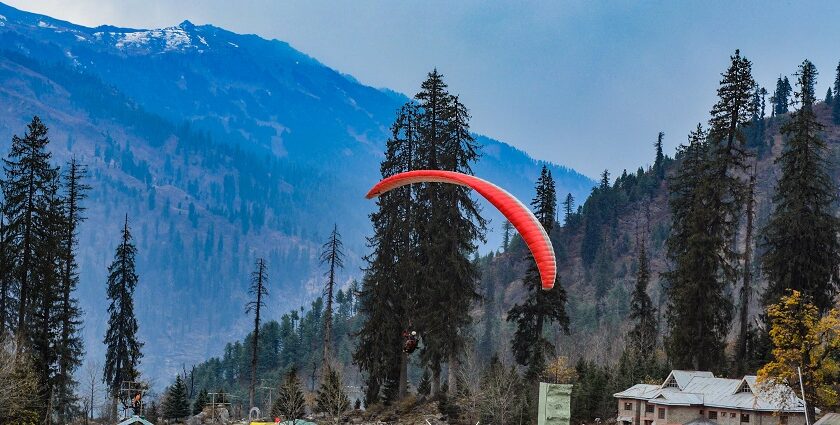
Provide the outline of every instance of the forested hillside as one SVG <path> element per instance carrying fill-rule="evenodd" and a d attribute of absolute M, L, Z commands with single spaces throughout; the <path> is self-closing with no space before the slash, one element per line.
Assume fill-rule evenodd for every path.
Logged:
<path fill-rule="evenodd" d="M 90 169 L 88 219 L 79 228 L 80 283 L 77 296 L 88 320 L 83 328 L 86 350 L 91 359 L 101 359 L 106 317 L 104 308 L 106 271 L 126 213 L 136 234 L 138 282 L 136 309 L 146 352 L 141 367 L 161 382 L 182 368 L 221 351 L 225 343 L 242 334 L 248 326 L 244 310 L 250 267 L 258 256 L 265 258 L 272 277 L 268 312 L 269 318 L 314 299 L 321 271 L 316 251 L 336 223 L 344 237 L 348 263 L 338 276 L 342 288 L 359 276 L 368 233 L 367 216 L 374 206 L 362 196 L 375 181 L 388 127 L 404 97 L 391 91 L 371 88 L 333 70 L 280 41 L 233 33 L 210 25 L 195 26 L 188 22 L 165 29 L 139 30 L 106 26 L 89 28 L 0 5 L 0 123 L 0 151 L 7 153 L 13 134 L 22 135 L 33 116 L 38 115 L 48 127 L 54 161 L 60 165 L 73 155 Z M 480 136 L 483 158 L 476 171 L 519 195 L 525 196 L 540 165 L 517 148 Z M 550 165 L 564 189 L 579 194 L 591 187 L 591 180 L 565 167 Z M 495 247 L 500 237 L 497 232 L 487 235 Z M 488 209 L 495 225 L 502 221 Z"/>

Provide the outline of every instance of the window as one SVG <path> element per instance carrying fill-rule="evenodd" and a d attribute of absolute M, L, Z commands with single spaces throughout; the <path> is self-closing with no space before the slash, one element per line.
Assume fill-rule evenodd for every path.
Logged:
<path fill-rule="evenodd" d="M 749 423 L 750 421 L 750 415 L 745 413 L 742 413 L 740 422 L 743 423 Z"/>
<path fill-rule="evenodd" d="M 624 410 L 632 410 L 632 402 L 625 402 L 624 405 Z"/>
<path fill-rule="evenodd" d="M 709 411 L 708 414 L 709 419 L 711 419 L 713 420 L 718 418 L 718 412 L 716 411 Z"/>
<path fill-rule="evenodd" d="M 700 416 L 703 416 L 704 414 L 704 410 L 701 409 L 699 412 Z"/>
<path fill-rule="evenodd" d="M 647 403 L 645 409 L 646 413 L 654 413 L 655 407 L 654 405 Z"/>
<path fill-rule="evenodd" d="M 781 415 L 780 418 L 780 423 L 781 425 L 785 425 L 788 424 L 788 416 L 786 415 Z"/>
<path fill-rule="evenodd" d="M 752 393 L 752 391 L 749 385 L 745 382 L 739 390 L 738 392 L 741 393 Z"/>
<path fill-rule="evenodd" d="M 666 382 L 665 387 L 668 387 L 679 388 L 679 386 L 675 379 L 672 378 Z"/>
<path fill-rule="evenodd" d="M 735 412 L 731 412 L 730 414 L 730 418 L 735 418 L 736 414 Z"/>
<path fill-rule="evenodd" d="M 644 425 L 652 425 L 653 423 L 653 421 L 651 420 L 645 420 L 644 423 Z"/>
<path fill-rule="evenodd" d="M 658 418 L 661 419 L 665 419 L 665 409 L 663 408 L 659 408 L 658 413 Z"/>

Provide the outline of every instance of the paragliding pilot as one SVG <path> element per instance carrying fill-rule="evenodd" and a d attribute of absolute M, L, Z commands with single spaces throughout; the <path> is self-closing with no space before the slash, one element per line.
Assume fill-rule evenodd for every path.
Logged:
<path fill-rule="evenodd" d="M 408 330 L 403 331 L 402 335 L 404 339 L 403 351 L 408 354 L 413 353 L 416 349 L 418 345 L 417 331 L 411 331 L 410 334 Z"/>
<path fill-rule="evenodd" d="M 141 405 L 141 392 L 138 391 L 132 400 L 132 407 L 135 412 L 139 412 Z"/>

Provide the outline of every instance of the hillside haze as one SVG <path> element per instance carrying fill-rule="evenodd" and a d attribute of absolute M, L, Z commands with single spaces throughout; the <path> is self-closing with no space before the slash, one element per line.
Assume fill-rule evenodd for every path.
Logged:
<path fill-rule="evenodd" d="M 49 127 L 55 164 L 62 164 L 73 155 L 89 166 L 91 191 L 80 236 L 81 281 L 77 294 L 85 313 L 84 335 L 88 356 L 102 360 L 106 318 L 105 275 L 126 214 L 138 244 L 138 270 L 140 278 L 135 301 L 145 355 L 142 368 L 161 387 L 182 367 L 220 353 L 224 343 L 242 337 L 250 324 L 244 312 L 249 274 L 257 257 L 266 257 L 270 275 L 268 320 L 319 295 L 323 269 L 318 264 L 319 249 L 335 222 L 345 239 L 347 259 L 342 282 L 359 277 L 370 227 L 367 216 L 374 205 L 362 196 L 378 178 L 384 144 L 397 109 L 408 97 L 391 91 L 369 87 L 322 64 L 282 42 L 237 34 L 209 25 L 196 26 L 187 21 L 167 29 L 141 30 L 104 26 L 89 28 L 0 5 L 0 152 L 7 153 L 12 134 L 22 135 L 32 115 L 39 115 Z M 524 201 L 530 201 L 541 164 L 506 143 L 479 136 L 483 157 L 474 167 L 476 175 L 496 182 Z M 570 193 L 582 200 L 594 183 L 587 177 L 565 167 L 549 164 L 561 194 Z M 500 245 L 501 217 L 488 204 L 483 214 L 491 220 L 486 251 Z"/>

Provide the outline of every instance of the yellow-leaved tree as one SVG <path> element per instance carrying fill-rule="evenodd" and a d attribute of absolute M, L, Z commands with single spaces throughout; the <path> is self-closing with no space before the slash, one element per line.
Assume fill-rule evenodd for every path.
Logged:
<path fill-rule="evenodd" d="M 823 317 L 819 317 L 818 308 L 809 302 L 808 298 L 797 291 L 790 291 L 778 303 L 769 307 L 767 312 L 771 323 L 770 336 L 772 344 L 772 360 L 758 371 L 758 379 L 760 383 L 779 383 L 784 384 L 799 393 L 800 383 L 797 368 L 801 368 L 802 382 L 810 423 L 814 423 L 815 407 L 826 409 L 836 408 L 840 402 L 838 391 L 840 384 L 840 310 L 836 309 L 831 310 Z M 788 394 L 779 394 L 781 398 Z"/>

